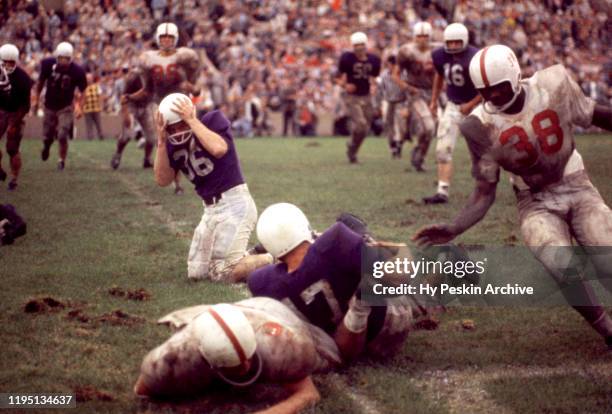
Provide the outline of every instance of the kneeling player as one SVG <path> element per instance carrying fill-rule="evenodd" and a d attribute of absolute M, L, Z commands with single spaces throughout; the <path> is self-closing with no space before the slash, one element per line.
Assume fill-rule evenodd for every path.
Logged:
<path fill-rule="evenodd" d="M 216 383 L 223 383 L 238 387 L 245 387 L 255 383 L 281 383 L 293 394 L 288 398 L 269 409 L 276 413 L 296 413 L 319 400 L 320 396 L 310 377 L 312 373 L 328 370 L 341 362 L 333 340 L 318 328 L 301 320 L 282 303 L 268 298 L 252 298 L 231 304 L 203 305 L 177 311 L 161 319 L 160 323 L 167 323 L 181 329 L 163 344 L 148 353 L 142 364 L 140 374 L 134 389 L 137 395 L 155 397 L 173 397 L 202 395 Z"/>
<path fill-rule="evenodd" d="M 158 140 L 154 167 L 156 183 L 161 186 L 167 186 L 173 182 L 179 170 L 194 184 L 196 191 L 203 201 L 204 213 L 200 222 L 195 230 L 188 257 L 188 277 L 192 279 L 209 278 L 214 281 L 238 282 L 244 280 L 253 269 L 272 262 L 270 255 L 248 255 L 246 250 L 250 235 L 256 224 L 257 209 L 242 174 L 238 157 L 234 144 L 229 121 L 220 111 L 209 112 L 199 119 L 195 116 L 195 109 L 187 95 L 175 93 L 165 97 L 160 104 L 157 120 Z"/>
<path fill-rule="evenodd" d="M 362 281 L 362 256 L 365 245 L 364 238 L 339 221 L 315 239 L 308 220 L 299 207 L 286 203 L 279 203 L 268 207 L 262 214 L 257 225 L 257 236 L 262 245 L 280 262 L 257 270 L 248 278 L 248 286 L 254 296 L 268 296 L 282 301 L 311 323 L 334 336 L 344 360 L 348 361 L 367 351 L 373 355 L 384 356 L 396 352 L 407 336 L 417 312 L 418 307 L 413 299 L 405 296 L 386 300 L 381 306 L 373 306 L 361 299 L 359 287 Z"/>
<path fill-rule="evenodd" d="M 581 156 L 575 148 L 573 133 L 574 124 L 587 128 L 590 124 L 612 131 L 612 110 L 587 98 L 563 66 L 556 65 L 540 71 L 527 80 L 521 82 L 521 70 L 512 49 L 502 45 L 494 45 L 481 50 L 472 59 L 469 66 L 470 77 L 485 102 L 461 123 L 460 128 L 467 141 L 473 160 L 472 171 L 477 184 L 468 202 L 452 223 L 433 225 L 420 230 L 413 238 L 421 244 L 439 244 L 448 242 L 473 226 L 483 218 L 494 201 L 501 167 L 511 173 L 517 200 L 521 230 L 525 243 L 558 283 L 569 302 L 607 342 L 612 350 L 612 318 L 607 314 L 588 284 L 571 282 L 568 269 L 573 256 L 572 237 L 589 253 L 603 285 L 612 292 L 612 212 L 589 179 Z"/>

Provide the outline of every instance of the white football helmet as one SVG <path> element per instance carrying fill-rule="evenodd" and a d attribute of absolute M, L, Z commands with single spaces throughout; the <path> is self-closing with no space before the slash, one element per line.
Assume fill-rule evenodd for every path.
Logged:
<path fill-rule="evenodd" d="M 55 50 L 55 56 L 58 57 L 64 57 L 69 58 L 72 62 L 74 51 L 73 47 L 70 43 L 66 42 L 62 42 L 57 45 L 57 46 Z"/>
<path fill-rule="evenodd" d="M 432 27 L 430 23 L 425 21 L 421 21 L 421 22 L 416 23 L 413 30 L 413 35 L 414 37 L 419 36 L 428 36 L 430 39 L 432 35 Z"/>
<path fill-rule="evenodd" d="M 164 120 L 166 127 L 183 121 L 177 113 L 173 111 L 175 104 L 180 100 L 188 99 L 190 103 L 192 101 L 186 95 L 179 93 L 172 93 L 163 98 L 159 105 L 159 110 Z M 192 129 L 186 129 L 186 130 L 175 132 L 168 135 L 168 141 L 174 145 L 180 145 L 188 141 L 193 135 Z"/>
<path fill-rule="evenodd" d="M 255 333 L 252 326 L 247 318 L 238 306 L 229 304 L 215 304 L 193 319 L 191 328 L 199 343 L 198 348 L 201 354 L 213 369 L 236 367 L 243 365 L 252 357 L 256 349 L 256 342 Z"/>
<path fill-rule="evenodd" d="M 367 35 L 365 33 L 361 32 L 356 32 L 351 35 L 350 39 L 351 45 L 353 45 L 362 44 L 367 45 L 368 39 Z"/>
<path fill-rule="evenodd" d="M 468 30 L 463 24 L 459 23 L 452 23 L 446 27 L 443 34 L 444 48 L 447 53 L 459 53 L 463 51 L 467 48 L 469 39 L 469 35 Z M 462 47 L 455 49 L 449 49 L 447 45 L 447 41 L 458 41 L 458 40 L 462 41 Z"/>
<path fill-rule="evenodd" d="M 0 63 L 4 68 L 7 75 L 11 74 L 15 69 L 19 59 L 19 50 L 15 45 L 11 44 L 5 44 L 0 47 Z M 4 64 L 5 61 L 11 61 L 15 63 L 10 68 Z"/>
<path fill-rule="evenodd" d="M 504 45 L 493 45 L 484 48 L 477 52 L 470 61 L 469 70 L 470 77 L 477 90 L 507 82 L 511 84 L 514 95 L 508 102 L 501 107 L 498 107 L 487 101 L 484 104 L 484 109 L 490 113 L 497 113 L 503 111 L 512 105 L 520 94 L 521 88 L 520 84 L 521 76 L 521 70 L 517 59 L 512 49 Z"/>
<path fill-rule="evenodd" d="M 279 258 L 287 254 L 301 243 L 305 241 L 313 242 L 313 232 L 307 218 L 301 210 L 295 205 L 288 203 L 278 203 L 269 206 L 261 214 L 257 224 L 256 230 L 258 239 L 265 249 L 275 258 Z"/>
<path fill-rule="evenodd" d="M 157 28 L 155 36 L 155 40 L 158 47 L 162 49 L 160 41 L 160 37 L 163 35 L 172 36 L 174 37 L 174 41 L 173 45 L 171 49 L 176 47 L 179 39 L 179 34 L 177 26 L 173 23 L 161 23 Z"/>

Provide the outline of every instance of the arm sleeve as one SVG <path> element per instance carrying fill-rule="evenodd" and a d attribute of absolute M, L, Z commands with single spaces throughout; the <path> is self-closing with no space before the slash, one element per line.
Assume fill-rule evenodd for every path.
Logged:
<path fill-rule="evenodd" d="M 439 75 L 443 77 L 444 76 L 443 69 L 443 63 L 441 57 L 441 49 L 437 49 L 432 52 L 432 59 L 434 67 L 436 71 Z"/>
<path fill-rule="evenodd" d="M 491 151 L 491 143 L 490 136 L 492 127 L 487 128 L 476 116 L 470 115 L 461 122 L 460 127 L 461 133 L 465 136 L 468 146 L 472 161 L 472 176 L 477 180 L 496 184 L 499 180 L 500 170 L 499 164 L 495 161 Z"/>
<path fill-rule="evenodd" d="M 217 110 L 206 114 L 201 118 L 201 122 L 208 128 L 223 137 L 223 139 L 227 141 L 231 141 L 231 134 L 228 133 L 231 126 L 230 122 L 221 111 Z"/>
<path fill-rule="evenodd" d="M 584 128 L 588 128 L 592 124 L 593 114 L 595 106 L 595 101 L 585 95 L 577 83 L 572 78 L 568 71 L 564 69 L 565 76 L 563 89 L 564 93 L 560 95 L 565 98 L 567 102 L 567 106 L 572 123 L 580 126 Z"/>

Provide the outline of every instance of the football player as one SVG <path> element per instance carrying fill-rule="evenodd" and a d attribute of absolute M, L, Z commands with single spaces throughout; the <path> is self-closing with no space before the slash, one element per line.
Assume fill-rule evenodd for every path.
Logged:
<path fill-rule="evenodd" d="M 136 92 L 128 94 L 122 99 L 126 102 L 137 102 L 145 98 L 148 93 L 157 106 L 163 98 L 172 93 L 179 93 L 195 95 L 200 94 L 201 86 L 198 82 L 201 69 L 200 59 L 195 51 L 186 47 L 177 47 L 179 39 L 179 32 L 177 26 L 173 23 L 162 23 L 156 28 L 155 40 L 159 50 L 144 51 L 140 57 L 139 68 L 143 81 L 143 88 Z M 175 194 L 182 194 L 183 190 L 179 182 L 179 175 L 175 175 Z M 145 139 L 150 139 L 149 144 L 151 148 L 154 144 L 154 139 L 145 135 Z M 153 117 L 155 112 L 153 109 Z"/>
<path fill-rule="evenodd" d="M 434 77 L 434 67 L 431 53 L 435 46 L 431 43 L 432 29 L 431 24 L 427 22 L 418 22 L 414 27 L 413 34 L 414 40 L 401 46 L 398 52 L 398 64 L 395 68 L 393 75 L 401 89 L 410 93 L 411 108 L 409 126 L 411 135 L 417 137 L 417 142 L 412 152 L 411 163 L 415 170 L 420 172 L 424 171 L 423 164 L 436 127 L 435 118 L 430 111 L 428 104 L 431 100 L 432 90 L 432 81 Z"/>
<path fill-rule="evenodd" d="M 430 105 L 431 114 L 437 115 L 438 101 L 443 85 L 446 85 L 446 94 L 449 100 L 440 119 L 437 132 L 436 158 L 438 166 L 438 185 L 436 194 L 432 196 L 423 198 L 424 203 L 431 204 L 446 203 L 448 199 L 450 182 L 452 177 L 452 156 L 459 134 L 458 126 L 462 119 L 479 103 L 481 99 L 472 82 L 469 75 L 469 62 L 478 49 L 468 44 L 468 29 L 461 23 L 452 23 L 445 28 L 443 36 L 444 46 L 433 51 L 432 56 L 435 72 L 433 83 L 433 90 Z"/>
<path fill-rule="evenodd" d="M 143 168 L 151 168 L 153 165 L 151 161 L 151 156 L 155 140 L 155 125 L 154 116 L 156 109 L 156 105 L 151 99 L 149 94 L 141 94 L 138 98 L 128 99 L 127 96 L 140 90 L 143 86 L 142 78 L 139 69 L 126 74 L 124 91 L 121 97 L 121 108 L 122 128 L 120 136 L 117 143 L 116 151 L 111 160 L 111 168 L 116 169 L 119 167 L 122 154 L 130 139 L 135 138 L 135 121 L 140 125 L 145 142 L 144 147 L 144 153 Z"/>
<path fill-rule="evenodd" d="M 16 46 L 12 44 L 5 44 L 0 47 L 0 140 L 6 132 L 7 137 L 6 148 L 10 161 L 11 180 L 8 185 L 8 190 L 16 190 L 17 182 L 22 163 L 19 148 L 23 134 L 24 120 L 30 109 L 30 94 L 33 82 L 29 75 L 18 65 L 19 59 L 19 52 Z M 0 164 L 0 181 L 4 181 L 8 177 Z M 2 155 L 0 150 L 0 160 Z"/>
<path fill-rule="evenodd" d="M 357 163 L 357 153 L 369 130 L 374 116 L 374 108 L 372 102 L 371 87 L 373 90 L 375 83 L 372 78 L 376 78 L 379 74 L 381 69 L 381 61 L 379 57 L 366 51 L 368 39 L 366 34 L 362 32 L 356 32 L 351 35 L 350 40 L 354 50 L 344 52 L 340 57 L 338 69 L 338 84 L 344 88 L 344 99 L 351 122 L 351 138 L 347 145 L 347 155 L 350 163 Z"/>
<path fill-rule="evenodd" d="M 559 284 L 570 303 L 612 347 L 612 320 L 601 305 L 589 286 L 583 283 L 571 284 L 567 269 L 572 257 L 572 237 L 592 255 L 591 259 L 604 286 L 612 292 L 612 255 L 608 250 L 612 244 L 612 212 L 589 179 L 581 156 L 575 148 L 573 132 L 575 124 L 584 128 L 594 125 L 612 131 L 612 108 L 598 105 L 584 94 L 563 66 L 556 65 L 540 71 L 526 81 L 521 81 L 521 71 L 515 55 L 511 49 L 500 44 L 481 49 L 472 59 L 469 68 L 470 76 L 485 102 L 461 123 L 460 128 L 467 141 L 473 161 L 472 170 L 476 186 L 466 205 L 451 223 L 433 225 L 419 230 L 414 238 L 419 244 L 440 244 L 448 242 L 473 226 L 483 218 L 494 201 L 501 167 L 511 173 L 518 205 L 521 232 L 525 243 Z M 592 252 L 593 246 L 607 246 L 601 251 Z"/>
<path fill-rule="evenodd" d="M 202 395 L 216 383 L 222 383 L 237 387 L 245 387 L 255 383 L 281 383 L 291 394 L 287 399 L 263 411 L 271 413 L 296 413 L 318 401 L 320 396 L 311 378 L 311 373 L 327 371 L 340 363 L 337 347 L 332 339 L 318 328 L 300 319 L 281 303 L 270 298 L 251 298 L 231 304 L 202 305 L 177 311 L 161 319 L 159 323 L 166 323 L 181 329 L 164 343 L 147 354 L 142 363 L 139 377 L 133 390 L 138 396 L 161 397 L 173 397 Z"/>
<path fill-rule="evenodd" d="M 82 114 L 84 91 L 87 86 L 87 82 L 84 69 L 73 61 L 74 48 L 69 42 L 60 42 L 55 49 L 55 56 L 43 59 L 41 63 L 41 70 L 35 93 L 34 114 L 38 111 L 42 89 L 46 86 L 44 105 L 43 132 L 44 139 L 41 157 L 44 162 L 48 159 L 51 146 L 56 136 L 59 142 L 59 153 L 58 170 L 64 170 L 68 149 L 68 139 L 72 137 L 74 117 L 79 118 Z M 76 88 L 81 92 L 77 94 L 76 105 L 75 102 L 75 92 Z"/>
<path fill-rule="evenodd" d="M 413 308 L 418 309 L 413 300 L 405 296 L 387 299 L 379 306 L 372 306 L 365 300 L 361 300 L 362 266 L 362 255 L 366 243 L 363 235 L 356 233 L 341 222 L 337 222 L 315 239 L 307 218 L 297 206 L 287 203 L 279 203 L 270 206 L 262 213 L 257 225 L 257 236 L 262 246 L 280 262 L 257 270 L 248 277 L 248 286 L 253 296 L 267 296 L 281 301 L 290 307 L 294 312 L 334 337 L 344 361 L 349 361 L 365 352 L 380 356 L 387 356 L 397 351 L 404 341 L 413 323 Z"/>
<path fill-rule="evenodd" d="M 209 278 L 214 281 L 238 282 L 244 280 L 253 269 L 272 262 L 269 254 L 247 255 L 246 250 L 250 235 L 256 224 L 257 210 L 242 174 L 231 131 L 230 121 L 219 111 L 208 112 L 199 120 L 195 114 L 195 107 L 186 95 L 175 93 L 164 98 L 160 104 L 157 119 L 158 137 L 154 168 L 156 182 L 161 186 L 169 185 L 180 170 L 194 185 L 196 191 L 203 201 L 204 213 L 200 222 L 195 230 L 188 257 L 188 277 L 192 279 Z"/>

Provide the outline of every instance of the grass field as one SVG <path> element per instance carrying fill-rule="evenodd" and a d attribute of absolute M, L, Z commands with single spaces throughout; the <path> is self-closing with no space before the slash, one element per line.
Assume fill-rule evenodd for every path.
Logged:
<path fill-rule="evenodd" d="M 115 141 L 72 143 L 65 172 L 55 171 L 55 145 L 49 162 L 40 162 L 41 142 L 27 139 L 22 144 L 24 164 L 19 190 L 10 194 L 2 183 L 0 202 L 14 204 L 28 221 L 28 234 L 13 245 L 0 247 L 0 347 L 0 392 L 77 392 L 79 413 L 240 413 L 262 408 L 283 395 L 273 386 L 259 386 L 247 391 L 216 390 L 215 394 L 197 401 L 162 403 L 137 400 L 131 392 L 143 355 L 168 337 L 167 329 L 155 325 L 155 320 L 168 312 L 188 305 L 241 299 L 247 294 L 244 288 L 186 281 L 186 255 L 192 232 L 202 213 L 201 203 L 190 188 L 181 198 L 155 186 L 151 170 L 141 170 L 141 152 L 130 143 L 118 172 L 108 167 Z M 364 360 L 340 372 L 314 377 L 323 398 L 313 413 L 612 413 L 612 355 L 604 352 L 603 343 L 572 309 L 497 308 L 453 308 L 441 315 L 438 330 L 412 333 L 402 352 L 389 361 Z M 344 155 L 344 139 L 241 139 L 237 144 L 247 182 L 260 211 L 272 202 L 293 201 L 305 211 L 316 229 L 325 229 L 342 210 L 363 216 L 377 237 L 405 243 L 419 226 L 453 217 L 472 189 L 469 158 L 463 142 L 456 151 L 451 203 L 440 207 L 424 207 L 419 198 L 434 191 L 435 172 L 431 153 L 426 175 L 407 171 L 408 160 L 391 161 L 384 140 L 368 139 L 360 152 L 360 166 L 349 166 Z M 519 238 L 513 193 L 503 177 L 496 203 L 484 221 L 460 238 L 459 242 L 502 245 Z M 612 136 L 581 136 L 577 141 L 593 181 L 608 203 L 612 205 Z M 464 319 L 474 320 L 475 329 L 467 330 L 461 326 Z M 136 299 L 123 294 L 143 289 Z"/>

